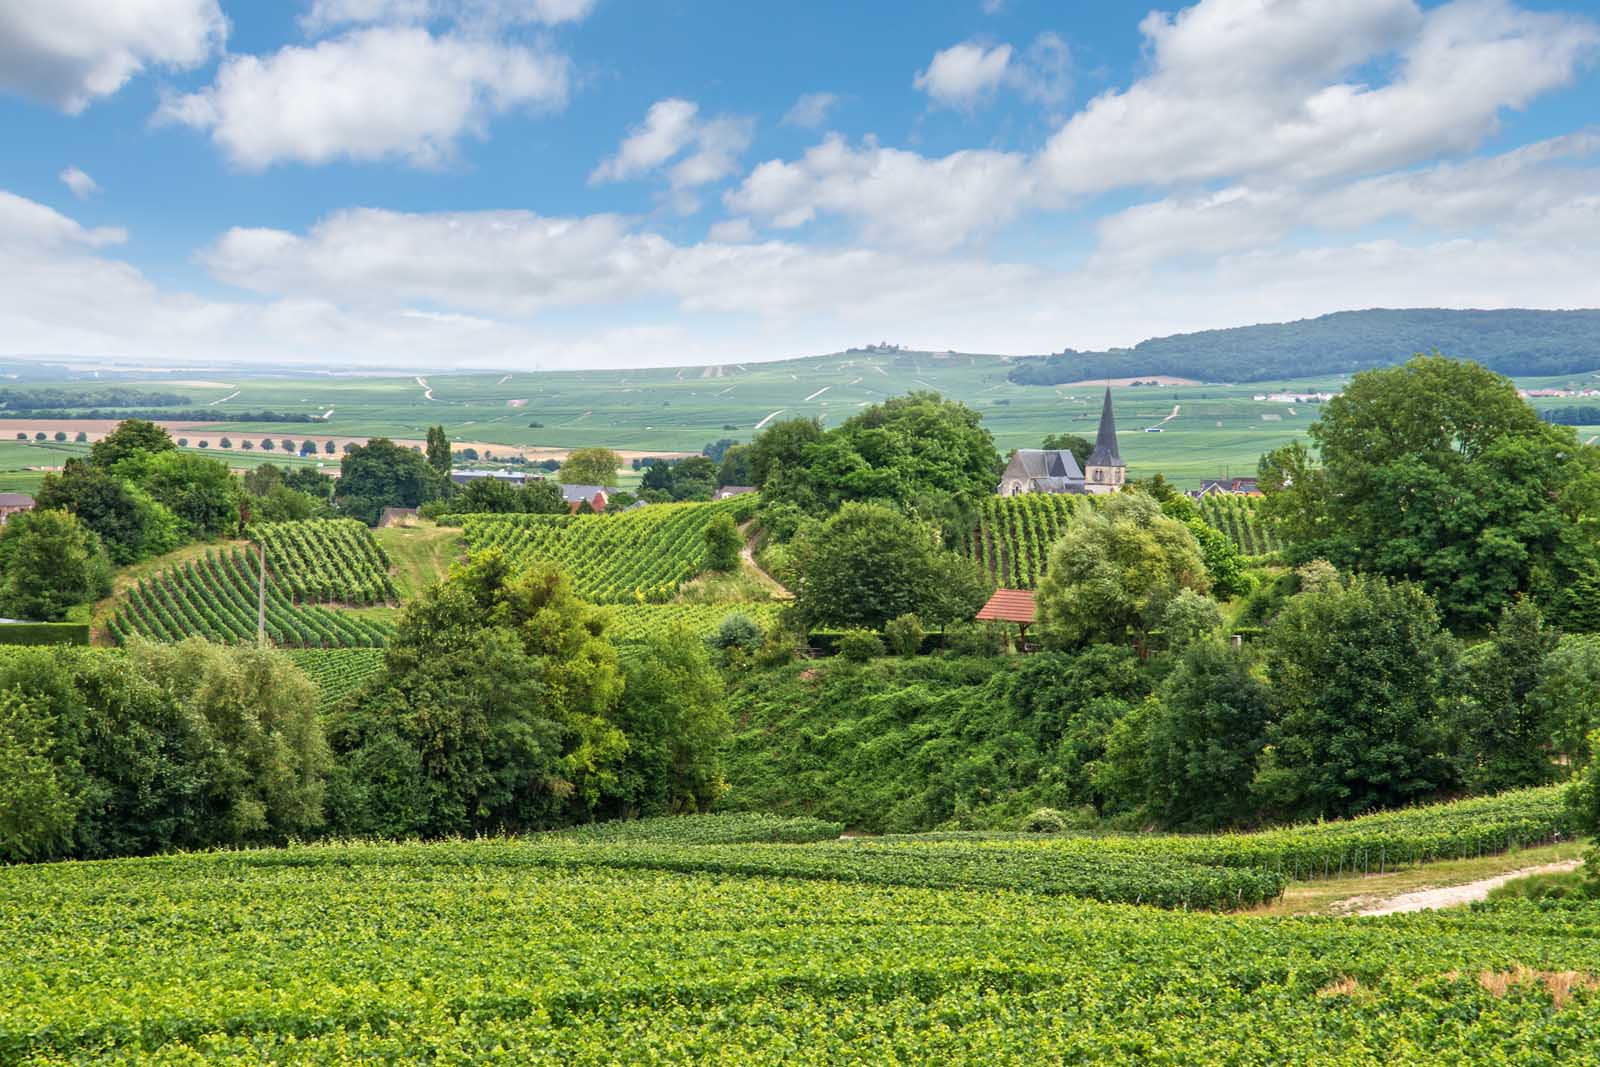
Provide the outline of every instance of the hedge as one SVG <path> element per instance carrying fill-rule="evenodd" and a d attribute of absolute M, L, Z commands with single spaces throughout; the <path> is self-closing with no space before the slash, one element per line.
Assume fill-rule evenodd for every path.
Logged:
<path fill-rule="evenodd" d="M 34 623 L 23 622 L 0 624 L 0 645 L 74 645 L 87 646 L 90 642 L 90 626 L 83 623 Z"/>

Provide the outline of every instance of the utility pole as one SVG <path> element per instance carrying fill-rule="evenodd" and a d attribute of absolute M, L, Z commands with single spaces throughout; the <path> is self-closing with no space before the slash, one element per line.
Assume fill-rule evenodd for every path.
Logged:
<path fill-rule="evenodd" d="M 265 622 L 265 591 L 266 565 L 264 543 L 258 543 L 258 624 L 257 641 L 258 647 L 266 647 Z"/>

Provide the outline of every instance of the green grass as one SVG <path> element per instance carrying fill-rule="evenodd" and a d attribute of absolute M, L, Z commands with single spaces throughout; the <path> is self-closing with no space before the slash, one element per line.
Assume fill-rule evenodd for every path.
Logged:
<path fill-rule="evenodd" d="M 403 601 L 410 601 L 447 575 L 450 567 L 464 556 L 466 549 L 461 529 L 453 527 L 442 527 L 427 521 L 417 521 L 414 525 L 385 528 L 374 531 L 374 537 L 388 555 L 395 569 L 393 581 Z"/>

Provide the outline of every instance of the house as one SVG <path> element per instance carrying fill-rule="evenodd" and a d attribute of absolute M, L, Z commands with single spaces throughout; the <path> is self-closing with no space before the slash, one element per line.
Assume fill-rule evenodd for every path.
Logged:
<path fill-rule="evenodd" d="M 560 487 L 571 512 L 575 513 L 584 502 L 588 502 L 596 513 L 604 512 L 607 501 L 607 494 L 604 487 L 596 485 L 570 485 L 562 484 Z"/>
<path fill-rule="evenodd" d="M 1031 493 L 1084 493 L 1084 475 L 1074 455 L 1068 450 L 1019 449 L 1013 454 L 1002 475 L 996 494 L 1007 497 Z"/>
<path fill-rule="evenodd" d="M 1224 494 L 1257 496 L 1262 495 L 1258 483 L 1258 479 L 1254 477 L 1224 477 L 1203 479 L 1198 496 L 1203 496 L 1218 493 Z"/>
<path fill-rule="evenodd" d="M 0 493 L 0 525 L 4 524 L 11 515 L 32 510 L 35 505 L 34 499 L 27 494 L 15 493 Z"/>
<path fill-rule="evenodd" d="M 742 495 L 753 493 L 758 490 L 753 486 L 745 486 L 731 485 L 719 487 L 713 496 L 714 500 L 723 500 Z"/>

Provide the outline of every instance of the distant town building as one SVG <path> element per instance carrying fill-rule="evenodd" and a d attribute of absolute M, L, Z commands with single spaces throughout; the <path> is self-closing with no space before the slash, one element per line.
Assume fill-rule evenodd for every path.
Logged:
<path fill-rule="evenodd" d="M 1216 494 L 1262 496 L 1258 483 L 1258 479 L 1254 477 L 1225 477 L 1202 479 L 1198 496 Z"/>
<path fill-rule="evenodd" d="M 525 486 L 528 476 L 525 472 L 500 470 L 451 470 L 450 479 L 454 484 L 465 485 L 482 479 L 493 479 L 518 487 Z"/>
<path fill-rule="evenodd" d="M 584 502 L 588 502 L 596 513 L 603 512 L 607 504 L 607 494 L 604 487 L 596 485 L 568 485 L 564 484 L 560 487 L 571 512 L 576 512 Z"/>
<path fill-rule="evenodd" d="M 35 505 L 34 499 L 27 494 L 15 493 L 0 493 L 0 525 L 4 524 L 11 515 L 32 510 Z"/>

